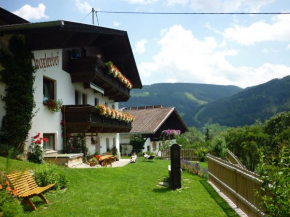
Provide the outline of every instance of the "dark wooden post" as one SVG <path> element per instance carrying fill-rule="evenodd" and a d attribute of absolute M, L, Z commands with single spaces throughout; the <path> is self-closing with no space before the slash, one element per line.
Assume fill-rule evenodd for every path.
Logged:
<path fill-rule="evenodd" d="M 170 150 L 171 168 L 171 186 L 172 190 L 175 190 L 181 188 L 181 169 L 180 152 L 180 148 L 181 146 L 177 144 L 172 144 L 174 145 L 170 146 Z"/>

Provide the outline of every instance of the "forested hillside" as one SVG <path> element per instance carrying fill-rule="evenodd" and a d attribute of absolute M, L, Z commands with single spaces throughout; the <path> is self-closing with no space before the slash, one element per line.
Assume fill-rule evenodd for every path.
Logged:
<path fill-rule="evenodd" d="M 144 85 L 142 90 L 134 89 L 131 92 L 131 96 L 132 96 L 128 102 L 121 104 L 120 102 L 120 107 L 125 106 L 123 107 L 142 106 L 153 105 L 174 106 L 178 111 L 188 126 L 194 126 L 195 123 L 193 118 L 199 106 L 230 96 L 236 93 L 241 91 L 242 89 L 236 86 L 231 86 L 213 85 L 205 84 L 183 83 L 177 83 L 173 84 L 165 83 L 159 83 L 161 84 Z"/>
<path fill-rule="evenodd" d="M 220 125 L 233 126 L 251 125 L 257 120 L 263 121 L 282 111 L 290 111 L 290 75 L 281 79 L 275 79 L 263 84 L 250 88 L 248 88 L 234 95 L 199 107 L 199 110 L 194 117 L 195 126 L 201 126 L 207 123 L 219 123 Z"/>

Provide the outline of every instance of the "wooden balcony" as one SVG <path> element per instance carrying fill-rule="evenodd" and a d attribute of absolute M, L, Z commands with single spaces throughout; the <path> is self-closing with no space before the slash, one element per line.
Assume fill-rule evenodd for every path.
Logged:
<path fill-rule="evenodd" d="M 65 105 L 62 109 L 63 115 L 66 125 L 66 133 L 80 133 L 84 132 L 103 133 L 118 133 L 129 132 L 131 129 L 131 123 L 129 123 L 122 121 L 105 117 L 100 115 L 98 111 L 94 106 L 88 105 Z"/>
<path fill-rule="evenodd" d="M 84 58 L 74 59 L 70 59 L 70 72 L 73 83 L 79 82 L 83 82 L 85 88 L 89 88 L 91 82 L 104 90 L 104 95 L 112 99 L 116 102 L 120 102 L 127 101 L 130 97 L 129 89 L 122 83 L 116 78 L 108 74 L 105 64 L 101 60 L 96 57 L 95 58 L 89 57 Z"/>

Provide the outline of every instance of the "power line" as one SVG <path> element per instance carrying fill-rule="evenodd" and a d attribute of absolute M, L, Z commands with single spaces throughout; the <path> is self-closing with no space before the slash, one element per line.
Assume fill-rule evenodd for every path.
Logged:
<path fill-rule="evenodd" d="M 92 13 L 92 11 L 84 17 L 80 22 L 81 22 L 86 18 Z"/>
<path fill-rule="evenodd" d="M 98 11 L 94 11 L 96 12 L 96 17 L 98 25 L 99 27 L 99 21 L 98 16 L 97 12 L 98 14 Z"/>
<path fill-rule="evenodd" d="M 98 11 L 98 13 L 102 13 L 119 14 L 134 14 L 153 15 L 275 15 L 290 14 L 290 12 L 262 12 L 258 13 L 252 12 L 232 12 L 234 13 L 228 12 L 139 12 L 121 11 Z"/>

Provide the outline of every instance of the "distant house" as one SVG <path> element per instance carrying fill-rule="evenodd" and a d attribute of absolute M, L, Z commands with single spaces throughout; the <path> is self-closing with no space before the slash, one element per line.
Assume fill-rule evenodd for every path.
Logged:
<path fill-rule="evenodd" d="M 145 141 L 144 151 L 150 151 L 157 154 L 159 148 L 162 141 L 171 139 L 172 137 L 164 135 L 164 131 L 171 130 L 180 131 L 181 134 L 187 132 L 188 128 L 177 111 L 174 107 L 164 107 L 160 105 L 155 106 L 131 107 L 124 110 L 135 117 L 135 121 L 133 122 L 131 131 L 127 133 L 122 133 L 120 137 L 120 143 L 122 147 L 122 154 L 131 154 L 132 148 L 129 144 L 130 144 L 130 139 L 132 135 L 136 135 L 141 134 Z"/>
<path fill-rule="evenodd" d="M 63 127 L 65 127 L 66 134 L 72 134 L 81 133 L 85 138 L 90 153 L 103 153 L 115 146 L 119 151 L 119 133 L 130 132 L 132 126 L 130 122 L 102 115 L 96 106 L 102 104 L 114 111 L 118 111 L 118 102 L 127 101 L 130 97 L 130 87 L 122 81 L 108 73 L 106 62 L 112 61 L 122 74 L 130 81 L 134 88 L 142 88 L 141 82 L 127 33 L 119 30 L 61 20 L 36 23 L 30 23 L 0 7 L 0 44 L 2 48 L 8 49 L 8 40 L 14 35 L 23 35 L 27 44 L 34 54 L 33 65 L 38 66 L 35 79 L 35 91 L 34 95 L 36 116 L 32 120 L 32 125 L 26 144 L 30 145 L 31 137 L 38 133 L 49 140 L 46 146 L 46 151 L 62 152 L 64 146 Z M 61 112 L 51 112 L 44 103 L 47 99 L 62 100 L 63 104 Z M 0 128 L 2 119 L 5 114 L 4 102 L 0 99 Z M 0 95 L 4 95 L 5 84 L 0 82 Z"/>

